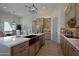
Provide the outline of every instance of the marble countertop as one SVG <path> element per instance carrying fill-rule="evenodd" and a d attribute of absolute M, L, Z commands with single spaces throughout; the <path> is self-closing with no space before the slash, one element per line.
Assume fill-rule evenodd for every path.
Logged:
<path fill-rule="evenodd" d="M 44 34 L 45 33 L 40 33 L 36 34 L 32 33 L 28 35 L 20 35 L 19 37 L 15 36 L 10 36 L 4 37 L 0 37 L 0 44 L 4 45 L 8 47 L 12 47 L 13 46 L 21 43 L 27 41 L 28 41 L 32 38 L 24 38 L 24 36 L 35 35 L 39 36 Z"/>
<path fill-rule="evenodd" d="M 79 52 L 79 39 L 73 38 L 68 38 L 65 36 L 63 35 L 65 34 L 61 34 L 61 36 L 63 36 L 69 43 L 73 45 L 73 47 L 75 47 Z"/>
<path fill-rule="evenodd" d="M 45 33 L 40 33 L 34 34 L 36 33 L 33 33 L 29 35 L 35 35 L 39 36 L 44 34 Z"/>
<path fill-rule="evenodd" d="M 21 43 L 26 41 L 30 40 L 30 38 L 26 38 L 13 36 L 10 36 L 6 37 L 1 37 L 0 40 L 0 44 L 4 45 L 8 47 L 12 47 L 13 46 Z"/>

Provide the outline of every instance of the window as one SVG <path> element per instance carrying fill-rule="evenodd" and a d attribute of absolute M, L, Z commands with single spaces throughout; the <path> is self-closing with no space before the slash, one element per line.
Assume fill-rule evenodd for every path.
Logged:
<path fill-rule="evenodd" d="M 4 31 L 12 31 L 12 29 L 9 23 L 8 22 L 4 22 Z"/>

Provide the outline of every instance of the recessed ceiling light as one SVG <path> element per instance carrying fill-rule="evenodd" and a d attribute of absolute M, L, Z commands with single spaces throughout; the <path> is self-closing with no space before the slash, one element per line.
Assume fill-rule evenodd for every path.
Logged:
<path fill-rule="evenodd" d="M 6 8 L 8 7 L 4 7 L 2 8 Z"/>

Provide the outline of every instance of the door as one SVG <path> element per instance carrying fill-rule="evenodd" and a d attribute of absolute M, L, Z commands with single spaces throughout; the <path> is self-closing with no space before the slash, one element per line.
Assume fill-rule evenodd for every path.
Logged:
<path fill-rule="evenodd" d="M 58 38 L 58 19 L 59 18 L 55 17 L 53 19 L 53 34 L 52 32 L 53 36 L 53 41 L 57 42 Z"/>

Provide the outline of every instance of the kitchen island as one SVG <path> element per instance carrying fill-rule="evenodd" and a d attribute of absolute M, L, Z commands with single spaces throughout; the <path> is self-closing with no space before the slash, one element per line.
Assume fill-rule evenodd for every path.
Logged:
<path fill-rule="evenodd" d="M 34 46 L 34 49 L 36 49 L 37 48 L 38 50 L 37 51 L 36 50 L 34 50 L 34 52 L 33 52 L 34 54 L 31 54 L 31 55 L 35 55 L 36 53 L 39 49 L 38 45 L 40 45 L 40 43 L 39 43 L 41 39 L 39 38 L 44 35 L 44 33 L 38 33 L 38 34 L 30 34 L 26 36 L 30 36 L 30 35 L 36 35 L 35 39 L 34 38 L 33 39 L 31 38 L 30 37 L 29 38 L 27 37 L 25 38 L 25 35 L 22 35 L 17 37 L 17 36 L 8 36 L 8 37 L 2 37 L 0 38 L 0 55 L 2 55 L 2 56 L 29 56 L 30 55 L 30 51 L 32 51 L 30 50 L 31 48 L 29 44 L 31 44 L 32 42 L 30 43 L 31 40 L 34 42 L 34 40 L 36 39 L 37 41 L 35 42 L 35 46 L 33 45 Z M 42 37 L 43 38 L 43 37 Z M 43 40 L 44 41 L 44 40 Z M 38 43 L 37 42 L 38 42 Z M 36 45 L 37 45 L 37 46 Z M 37 47 L 38 47 L 38 48 Z M 36 52 L 35 51 L 36 51 Z"/>

